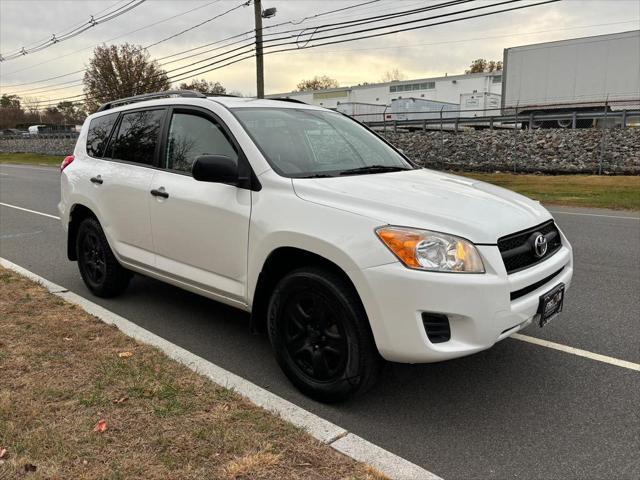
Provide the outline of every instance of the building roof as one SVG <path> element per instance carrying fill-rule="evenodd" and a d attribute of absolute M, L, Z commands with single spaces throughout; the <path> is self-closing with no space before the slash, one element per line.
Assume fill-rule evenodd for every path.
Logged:
<path fill-rule="evenodd" d="M 452 80 L 456 80 L 483 77 L 490 77 L 503 75 L 501 70 L 498 71 L 467 74 L 449 75 L 434 77 L 420 78 L 416 79 L 386 82 L 363 84 L 318 90 L 310 90 L 301 92 L 295 91 L 284 93 L 266 95 L 267 98 L 280 97 L 285 97 L 289 95 L 310 94 L 321 92 L 326 93 L 341 91 L 348 91 L 354 89 L 360 89 L 375 88 L 387 86 L 419 83 L 433 81 Z"/>

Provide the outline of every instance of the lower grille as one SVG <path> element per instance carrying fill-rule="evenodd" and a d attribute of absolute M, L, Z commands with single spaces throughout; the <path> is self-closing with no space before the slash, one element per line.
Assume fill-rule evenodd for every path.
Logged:
<path fill-rule="evenodd" d="M 562 268 L 541 280 L 521 289 L 514 291 L 510 293 L 510 299 L 511 301 L 515 300 L 532 292 L 549 282 L 563 271 L 564 267 Z"/>
<path fill-rule="evenodd" d="M 449 321 L 446 315 L 441 314 L 422 312 L 422 318 L 423 324 L 428 337 L 431 343 L 443 343 L 449 341 L 451 337 L 451 334 Z"/>
<path fill-rule="evenodd" d="M 562 246 L 560 237 L 560 233 L 553 220 L 551 220 L 540 225 L 500 238 L 497 243 L 506 269 L 509 274 L 519 271 L 532 266 L 548 258 L 557 252 Z"/>

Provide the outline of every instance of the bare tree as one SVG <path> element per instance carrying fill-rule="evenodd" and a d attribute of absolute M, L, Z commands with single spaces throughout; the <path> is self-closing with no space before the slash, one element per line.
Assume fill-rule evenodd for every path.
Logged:
<path fill-rule="evenodd" d="M 394 69 L 389 70 L 384 73 L 381 78 L 381 81 L 384 83 L 395 81 L 399 81 L 404 80 L 407 78 L 405 74 L 401 72 L 398 68 L 394 68 Z"/>
<path fill-rule="evenodd" d="M 165 71 L 161 69 L 156 60 L 150 60 L 148 52 L 141 46 L 126 43 L 121 45 L 99 46 L 94 50 L 94 55 L 87 68 L 84 77 L 85 106 L 88 112 L 94 112 L 100 104 L 111 100 L 146 93 L 150 93 L 169 89 L 170 83 Z"/>
<path fill-rule="evenodd" d="M 335 88 L 339 87 L 338 81 L 334 79 L 327 76 L 315 76 L 311 79 L 303 80 L 298 83 L 297 87 L 297 91 L 303 91 L 322 90 L 331 88 Z"/>
<path fill-rule="evenodd" d="M 26 97 L 22 99 L 22 103 L 24 106 L 26 111 L 31 114 L 35 115 L 39 114 L 40 110 L 41 100 L 35 97 Z"/>
<path fill-rule="evenodd" d="M 226 94 L 226 88 L 219 82 L 215 81 L 208 81 L 204 79 L 192 79 L 189 83 L 185 82 L 181 83 L 179 88 L 183 90 L 194 90 L 200 92 L 204 94 L 209 94 L 213 95 L 218 94 Z"/>

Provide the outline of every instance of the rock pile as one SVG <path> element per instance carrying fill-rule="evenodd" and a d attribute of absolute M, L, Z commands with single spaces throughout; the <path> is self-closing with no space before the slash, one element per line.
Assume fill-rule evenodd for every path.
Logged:
<path fill-rule="evenodd" d="M 409 157 L 420 164 L 430 168 L 465 171 L 509 171 L 533 173 L 597 173 L 602 160 L 602 173 L 640 175 L 640 129 L 634 128 L 622 129 L 616 128 L 603 131 L 599 129 L 553 129 L 528 131 L 524 130 L 474 130 L 455 132 L 447 131 L 381 132 L 392 144 L 404 150 Z"/>

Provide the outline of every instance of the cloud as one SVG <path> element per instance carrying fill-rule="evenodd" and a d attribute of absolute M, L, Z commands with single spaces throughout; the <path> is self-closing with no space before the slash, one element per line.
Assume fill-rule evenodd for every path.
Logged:
<path fill-rule="evenodd" d="M 462 73 L 474 58 L 501 59 L 503 49 L 510 46 L 636 29 L 640 20 L 640 2 L 632 1 L 567 0 L 561 2 L 508 13 L 361 41 L 265 56 L 265 80 L 267 93 L 285 92 L 294 88 L 300 79 L 321 75 L 333 76 L 343 85 L 378 81 L 385 71 L 396 68 L 411 78 Z M 148 0 L 143 5 L 107 23 L 99 25 L 68 41 L 19 59 L 0 63 L 0 82 L 3 92 L 20 91 L 34 86 L 9 88 L 3 85 L 27 82 L 62 74 L 82 68 L 89 60 L 93 46 L 122 35 L 116 42 L 130 42 L 146 45 L 180 31 L 241 3 L 239 0 L 199 1 Z M 28 1 L 2 0 L 0 4 L 0 52 L 6 53 L 43 39 L 70 26 L 86 21 L 89 15 L 120 2 L 110 1 L 32 0 Z M 157 58 L 253 29 L 253 7 L 246 7 L 150 49 L 152 56 Z M 265 27 L 289 21 L 295 22 L 318 13 L 361 3 L 365 0 L 335 1 L 263 0 L 263 7 L 277 7 L 277 16 L 265 21 Z M 403 0 L 383 0 L 326 16 L 308 19 L 303 25 L 339 22 L 423 6 L 425 1 Z M 255 93 L 255 67 L 253 59 L 205 74 L 200 77 L 222 82 L 228 90 Z M 78 87 L 46 94 L 56 97 L 69 96 L 82 92 Z M 172 16 L 176 17 L 150 28 L 145 26 Z M 173 68 L 207 56 L 203 56 L 169 66 Z M 196 11 L 179 16 L 182 12 L 199 7 Z M 277 29 L 297 28 L 293 23 Z M 141 29 L 129 35 L 124 34 Z"/>

